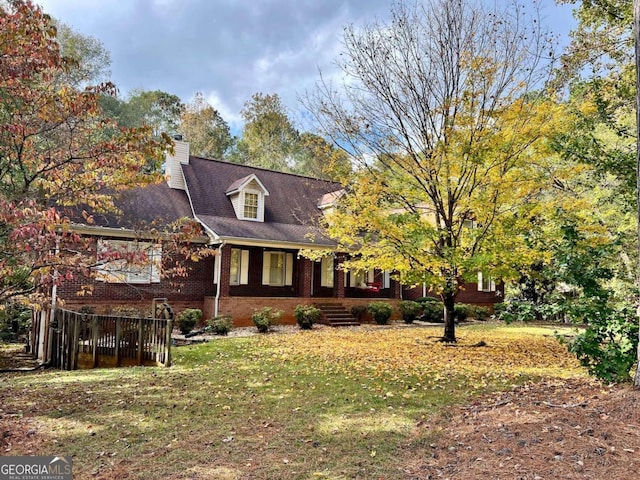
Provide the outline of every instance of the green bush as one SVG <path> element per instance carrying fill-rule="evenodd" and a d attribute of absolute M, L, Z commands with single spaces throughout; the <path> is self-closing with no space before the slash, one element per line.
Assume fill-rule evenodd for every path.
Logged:
<path fill-rule="evenodd" d="M 260 333 L 267 333 L 273 325 L 277 324 L 283 313 L 283 310 L 276 309 L 269 307 L 264 307 L 259 310 L 255 310 L 252 315 L 252 319 L 255 325 Z"/>
<path fill-rule="evenodd" d="M 515 322 L 527 322 L 535 320 L 538 315 L 538 307 L 532 301 L 514 300 L 513 301 L 498 303 L 494 307 L 496 318 L 505 322 L 508 324 Z"/>
<path fill-rule="evenodd" d="M 352 315 L 356 320 L 361 321 L 362 321 L 367 311 L 367 306 L 365 305 L 355 305 L 351 307 L 350 311 Z"/>
<path fill-rule="evenodd" d="M 603 305 L 598 309 L 593 311 L 584 321 L 588 321 L 588 326 L 584 332 L 576 336 L 569 344 L 569 350 L 574 353 L 582 365 L 588 368 L 590 373 L 603 380 L 610 382 L 624 382 L 630 380 L 630 371 L 635 362 L 638 343 L 638 322 L 634 305 L 626 305 L 616 309 Z"/>
<path fill-rule="evenodd" d="M 196 325 L 201 319 L 203 314 L 200 309 L 193 309 L 189 308 L 182 311 L 178 316 L 178 325 L 181 333 L 186 334 L 190 332 Z"/>
<path fill-rule="evenodd" d="M 416 302 L 424 305 L 426 303 L 440 302 L 439 298 L 428 296 L 426 297 L 420 297 L 415 300 Z"/>
<path fill-rule="evenodd" d="M 31 309 L 23 306 L 16 303 L 7 305 L 6 307 L 0 310 L 0 331 L 5 331 L 6 333 L 5 338 L 14 337 L 25 332 L 30 328 L 32 315 Z"/>
<path fill-rule="evenodd" d="M 311 329 L 314 323 L 315 323 L 319 320 L 322 313 L 320 309 L 310 305 L 297 305 L 294 311 L 294 315 L 298 324 L 301 329 Z"/>
<path fill-rule="evenodd" d="M 373 302 L 368 305 L 367 309 L 371 314 L 375 322 L 380 325 L 383 325 L 388 323 L 391 316 L 393 310 L 390 304 L 383 302 Z"/>
<path fill-rule="evenodd" d="M 424 311 L 422 319 L 427 322 L 436 323 L 444 323 L 444 303 L 435 299 L 435 301 L 428 301 L 423 303 L 423 307 Z"/>
<path fill-rule="evenodd" d="M 404 322 L 408 324 L 412 323 L 422 312 L 423 308 L 421 304 L 417 302 L 409 300 L 401 300 L 398 305 L 401 315 Z"/>
<path fill-rule="evenodd" d="M 454 304 L 454 316 L 456 322 L 462 322 L 466 321 L 469 315 L 471 309 L 471 305 L 460 303 L 462 304 Z"/>
<path fill-rule="evenodd" d="M 208 321 L 208 326 L 214 334 L 218 335 L 225 336 L 232 330 L 233 324 L 232 317 L 228 315 L 220 315 Z"/>
<path fill-rule="evenodd" d="M 481 306 L 473 305 L 468 305 L 468 316 L 473 318 L 479 321 L 485 321 L 489 317 L 490 313 L 489 308 Z"/>

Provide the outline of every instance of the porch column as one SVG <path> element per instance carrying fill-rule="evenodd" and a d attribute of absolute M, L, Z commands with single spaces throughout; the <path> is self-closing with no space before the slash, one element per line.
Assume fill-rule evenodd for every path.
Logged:
<path fill-rule="evenodd" d="M 219 281 L 220 283 L 220 297 L 230 297 L 230 277 L 231 255 L 231 245 L 225 245 L 222 247 L 221 262 L 221 268 Z"/>
<path fill-rule="evenodd" d="M 337 254 L 335 258 L 334 284 L 334 288 L 333 292 L 334 298 L 345 298 L 345 278 L 346 272 L 340 268 L 341 265 L 344 260 L 344 254 Z"/>
<path fill-rule="evenodd" d="M 299 296 L 305 298 L 310 298 L 312 293 L 312 284 L 313 266 L 311 261 L 307 258 L 299 258 L 298 260 L 300 263 L 299 271 L 300 275 L 299 290 Z"/>
<path fill-rule="evenodd" d="M 391 279 L 391 285 L 390 283 L 391 291 L 391 298 L 395 299 L 399 299 L 402 298 L 401 292 L 402 290 L 402 286 L 400 282 L 394 279 Z"/>

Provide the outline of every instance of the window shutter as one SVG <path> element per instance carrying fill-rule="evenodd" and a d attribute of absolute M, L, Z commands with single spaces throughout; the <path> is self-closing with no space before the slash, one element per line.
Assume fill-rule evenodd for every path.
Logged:
<path fill-rule="evenodd" d="M 270 273 L 270 268 L 271 252 L 267 251 L 263 251 L 263 265 L 262 284 L 265 285 L 269 285 Z"/>
<path fill-rule="evenodd" d="M 161 265 L 162 253 L 162 245 L 155 245 L 149 249 L 149 255 L 152 257 L 149 259 L 151 264 L 150 281 L 152 283 L 159 283 L 161 279 L 160 278 Z"/>
<path fill-rule="evenodd" d="M 293 285 L 293 253 L 285 253 L 285 262 L 284 266 L 285 270 L 285 286 L 289 286 Z"/>
<path fill-rule="evenodd" d="M 482 272 L 478 272 L 478 276 L 477 287 L 478 291 L 482 291 L 483 289 L 483 276 Z"/>
<path fill-rule="evenodd" d="M 249 263 L 249 250 L 241 250 L 240 269 L 241 267 L 240 278 L 240 285 L 248 285 Z"/>
<path fill-rule="evenodd" d="M 384 271 L 383 272 L 383 283 L 382 288 L 386 289 L 390 288 L 390 272 L 386 270 Z"/>
<path fill-rule="evenodd" d="M 374 282 L 375 280 L 375 274 L 374 270 L 370 270 L 366 272 L 366 282 Z"/>
<path fill-rule="evenodd" d="M 495 292 L 496 290 L 496 285 L 494 280 L 492 278 L 490 281 L 490 291 Z"/>

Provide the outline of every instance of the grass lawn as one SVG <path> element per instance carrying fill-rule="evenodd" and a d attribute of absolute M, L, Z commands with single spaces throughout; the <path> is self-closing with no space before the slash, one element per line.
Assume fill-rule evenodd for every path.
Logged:
<path fill-rule="evenodd" d="M 424 427 L 432 416 L 445 414 L 448 407 L 469 401 L 475 396 L 543 378 L 566 378 L 586 375 L 555 337 L 553 328 L 493 325 L 459 327 L 457 347 L 437 342 L 442 327 L 413 327 L 349 329 L 321 329 L 288 334 L 222 339 L 199 345 L 173 348 L 174 365 L 170 368 L 141 368 L 103 369 L 68 372 L 52 371 L 3 375 L 0 387 L 0 443 L 2 455 L 73 455 L 74 479 L 119 478 L 152 479 L 160 478 L 245 479 L 391 479 L 412 478 L 406 470 L 407 460 L 424 452 L 440 432 Z"/>

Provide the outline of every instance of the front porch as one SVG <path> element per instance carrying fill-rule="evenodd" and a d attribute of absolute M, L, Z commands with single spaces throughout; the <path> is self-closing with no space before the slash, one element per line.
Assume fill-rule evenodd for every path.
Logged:
<path fill-rule="evenodd" d="M 265 307 L 280 309 L 284 312 L 279 323 L 292 325 L 296 323 L 293 313 L 297 305 L 341 305 L 349 312 L 354 305 L 362 305 L 367 306 L 370 302 L 378 300 L 388 301 L 395 309 L 390 320 L 397 320 L 401 318 L 397 308 L 398 299 L 354 298 L 312 297 L 221 297 L 219 301 L 219 314 L 230 315 L 233 319 L 234 327 L 243 327 L 254 326 L 251 317 L 255 310 Z M 215 297 L 205 297 L 203 305 L 203 318 L 213 318 L 215 310 Z M 371 321 L 368 313 L 364 320 L 366 322 Z"/>
<path fill-rule="evenodd" d="M 212 318 L 216 313 L 231 315 L 237 324 L 251 322 L 250 317 L 254 310 L 266 306 L 274 306 L 286 311 L 284 321 L 293 321 L 293 310 L 297 304 L 319 304 L 354 299 L 346 303 L 350 307 L 355 304 L 367 304 L 376 299 L 401 299 L 401 285 L 386 272 L 379 270 L 364 272 L 351 272 L 341 269 L 341 256 L 328 256 L 316 262 L 299 256 L 299 250 L 225 244 L 216 258 L 214 283 L 217 296 L 205 298 L 204 318 Z M 216 297 L 219 305 L 216 311 Z"/>

